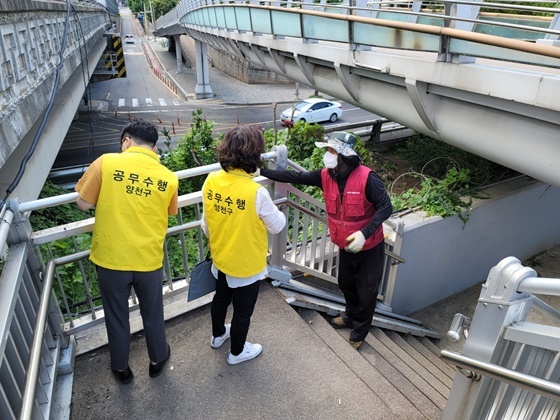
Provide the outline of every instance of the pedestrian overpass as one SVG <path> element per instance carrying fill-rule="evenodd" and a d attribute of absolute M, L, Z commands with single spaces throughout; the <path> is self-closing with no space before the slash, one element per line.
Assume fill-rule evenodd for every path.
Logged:
<path fill-rule="evenodd" d="M 426 134 L 559 187 L 558 149 L 560 66 L 558 9 L 464 1 L 435 3 L 359 2 L 354 5 L 292 2 L 184 2 L 157 22 L 155 35 L 171 37 L 186 33 L 197 41 L 197 94 L 203 97 L 212 94 L 207 65 L 208 45 L 275 71 L 297 81 Z M 79 237 L 92 231 L 93 219 L 34 232 L 29 223 L 30 212 L 76 201 L 75 193 L 36 201 L 37 187 L 46 177 L 48 162 L 64 137 L 50 121 L 41 143 L 31 141 L 41 122 L 38 116 L 50 106 L 43 96 L 35 105 L 23 94 L 19 103 L 16 95 L 45 89 L 40 83 L 23 85 L 31 78 L 18 76 L 31 67 L 24 58 L 33 55 L 30 48 L 18 56 L 11 40 L 28 33 L 21 30 L 2 39 L 11 55 L 2 55 L 5 71 L 16 68 L 11 76 L 0 80 L 12 95 L 2 95 L 4 110 L 16 111 L 17 118 L 1 122 L 12 149 L 5 155 L 12 163 L 22 161 L 27 146 L 38 147 L 30 173 L 0 210 L 0 355 L 0 418 L 52 418 L 53 400 L 70 386 L 63 378 L 72 378 L 76 336 L 102 323 L 102 310 L 89 291 L 93 280 L 84 264 L 89 252 L 79 247 Z M 533 271 L 510 258 L 498 263 L 488 277 L 463 355 L 447 352 L 441 355 L 453 365 L 460 367 L 444 415 L 448 418 L 557 418 L 560 408 L 559 330 L 551 326 L 524 323 L 530 306 L 540 306 L 558 320 L 560 313 L 536 298 L 536 294 L 560 295 L 557 279 L 538 279 Z M 332 283 L 336 274 L 337 250 L 321 232 L 325 231 L 322 204 L 294 188 L 260 180 L 272 190 L 277 203 L 296 215 L 288 231 L 270 241 L 272 277 L 287 287 L 294 286 L 289 272 L 297 271 Z M 403 240 L 401 223 L 397 220 L 388 222 L 386 245 L 388 254 L 376 325 L 417 335 L 434 336 L 412 320 L 391 312 Z M 61 306 L 52 293 L 66 264 L 75 264 L 86 292 L 85 313 L 76 314 L 60 295 Z M 77 34 L 80 20 L 89 31 L 88 45 L 98 58 L 107 21 L 99 11 L 88 9 L 87 2 L 81 18 L 73 21 Z M 190 265 L 183 249 L 183 279 L 174 283 L 169 261 L 165 260 L 166 280 L 163 291 L 167 303 L 187 288 Z M 60 126 L 69 126 L 69 118 L 86 85 L 64 83 L 59 91 L 68 95 L 55 104 L 65 110 Z M 64 62 L 70 70 L 61 73 L 65 82 L 92 74 L 92 67 L 78 73 L 79 63 L 87 61 L 78 46 Z M 199 220 L 183 220 L 167 232 L 179 244 L 190 230 L 201 242 Z M 180 207 L 195 212 L 201 201 L 200 191 L 181 196 Z M 63 21 L 65 2 L 49 2 L 43 13 Z M 282 148 L 266 154 L 266 159 L 296 167 Z M 217 169 L 217 165 L 180 171 L 181 179 Z M 533 16 L 514 20 L 498 11 L 518 9 Z M 62 238 L 73 244 L 62 257 L 52 251 Z M 459 318 L 450 333 L 460 335 L 466 325 Z M 40 246 L 47 247 L 50 260 L 37 252 Z M 29 117 L 21 127 L 17 122 L 24 116 Z M 133 296 L 131 310 L 137 306 Z"/>
<path fill-rule="evenodd" d="M 560 186 L 559 134 L 560 116 L 560 52 L 558 8 L 525 7 L 476 1 L 410 2 L 357 0 L 352 7 L 348 3 L 249 1 L 207 1 L 184 0 L 172 11 L 156 21 L 155 35 L 170 37 L 187 34 L 196 40 L 197 59 L 197 97 L 211 96 L 212 91 L 208 73 L 208 46 L 281 74 L 292 80 L 306 85 L 430 136 L 556 186 Z M 504 15 L 514 10 L 532 16 Z"/>

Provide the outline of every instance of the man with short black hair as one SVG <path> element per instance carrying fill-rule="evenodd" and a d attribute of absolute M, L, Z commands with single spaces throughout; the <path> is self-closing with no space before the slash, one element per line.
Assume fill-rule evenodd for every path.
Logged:
<path fill-rule="evenodd" d="M 108 336 L 112 372 L 121 383 L 129 383 L 134 376 L 128 364 L 130 339 L 129 308 L 128 300 L 133 286 L 138 298 L 150 360 L 149 375 L 154 378 L 161 373 L 170 355 L 170 348 L 166 339 L 163 312 L 162 284 L 163 280 L 163 245 L 168 225 L 168 216 L 178 212 L 178 177 L 162 165 L 155 151 L 159 133 L 154 125 L 141 119 L 135 119 L 125 125 L 121 132 L 120 142 L 122 153 L 107 153 L 95 160 L 76 185 L 78 207 L 85 211 L 95 206 L 95 219 L 90 258 L 96 265 Z"/>

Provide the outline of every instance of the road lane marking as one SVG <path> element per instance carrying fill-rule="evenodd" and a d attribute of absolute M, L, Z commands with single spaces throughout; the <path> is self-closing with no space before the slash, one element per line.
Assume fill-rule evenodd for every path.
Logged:
<path fill-rule="evenodd" d="M 136 98 L 132 98 L 132 107 L 138 107 L 139 105 L 138 99 Z"/>
<path fill-rule="evenodd" d="M 118 106 L 120 107 L 124 107 L 125 105 L 125 100 L 124 98 L 120 98 L 118 102 Z"/>
<path fill-rule="evenodd" d="M 152 106 L 152 100 L 151 98 L 147 98 L 145 99 L 146 103 L 146 106 Z"/>
<path fill-rule="evenodd" d="M 159 100 L 160 106 L 167 106 L 166 102 L 164 98 L 158 98 Z"/>

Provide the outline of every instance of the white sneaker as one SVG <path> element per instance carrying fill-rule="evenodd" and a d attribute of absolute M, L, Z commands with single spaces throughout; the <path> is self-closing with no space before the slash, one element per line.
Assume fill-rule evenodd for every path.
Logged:
<path fill-rule="evenodd" d="M 226 331 L 225 332 L 222 336 L 216 337 L 212 336 L 210 346 L 211 344 L 211 347 L 216 349 L 222 346 L 222 345 L 226 340 L 230 338 L 230 330 L 231 324 L 226 324 L 225 327 Z"/>
<path fill-rule="evenodd" d="M 239 355 L 235 356 L 228 352 L 227 361 L 228 364 L 232 365 L 240 363 L 256 358 L 262 351 L 262 347 L 260 344 L 256 343 L 245 342 L 243 350 Z"/>

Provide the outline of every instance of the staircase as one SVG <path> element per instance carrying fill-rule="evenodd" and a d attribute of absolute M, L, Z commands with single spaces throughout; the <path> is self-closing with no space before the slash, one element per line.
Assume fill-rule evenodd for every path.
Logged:
<path fill-rule="evenodd" d="M 395 418 L 408 419 L 439 419 L 445 406 L 454 376 L 454 370 L 439 358 L 439 347 L 426 337 L 419 338 L 409 335 L 373 327 L 359 351 L 354 350 L 346 341 L 349 336 L 349 330 L 337 330 L 332 328 L 324 317 L 316 311 L 299 308 L 298 312 L 310 327 L 337 356 L 369 388 L 372 394 L 378 397 L 392 412 Z"/>
<path fill-rule="evenodd" d="M 77 338 L 78 354 L 73 379 L 71 420 L 126 418 L 132 419 L 163 418 L 169 420 L 191 418 L 199 420 L 241 419 L 246 420 L 343 420 L 440 419 L 452 383 L 453 370 L 438 359 L 437 341 L 373 326 L 359 352 L 347 343 L 350 330 L 336 330 L 328 323 L 326 314 L 313 309 L 287 305 L 285 295 L 276 287 L 262 283 L 247 341 L 262 343 L 264 352 L 255 360 L 232 366 L 226 363 L 225 354 L 229 349 L 229 342 L 217 350 L 210 347 L 211 324 L 210 305 L 206 304 L 166 321 L 166 335 L 171 348 L 171 359 L 165 371 L 157 378 L 148 378 L 146 346 L 142 331 L 133 334 L 129 364 L 135 375 L 133 382 L 124 386 L 116 382 L 111 376 L 108 347 L 100 344 L 92 330 Z M 175 300 L 165 305 L 166 314 L 186 305 L 186 298 L 177 295 Z M 136 323 L 138 311 L 132 311 L 131 322 Z M 86 353 L 79 350 L 88 346 Z"/>

